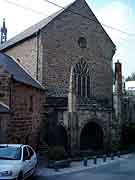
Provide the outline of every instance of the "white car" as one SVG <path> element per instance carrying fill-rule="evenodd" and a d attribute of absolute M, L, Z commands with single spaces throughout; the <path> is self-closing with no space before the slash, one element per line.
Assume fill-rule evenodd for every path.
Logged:
<path fill-rule="evenodd" d="M 35 151 L 29 145 L 15 144 L 0 144 L 0 180 L 23 180 L 32 175 L 33 175 L 34 172 L 37 164 L 37 157 Z"/>

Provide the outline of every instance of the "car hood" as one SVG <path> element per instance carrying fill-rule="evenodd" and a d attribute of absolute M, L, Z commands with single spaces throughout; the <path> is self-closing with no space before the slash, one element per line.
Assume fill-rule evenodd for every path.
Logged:
<path fill-rule="evenodd" d="M 13 167 L 13 169 L 19 166 L 20 165 L 20 161 L 16 160 L 0 160 L 0 171 L 7 170 L 11 170 Z"/>

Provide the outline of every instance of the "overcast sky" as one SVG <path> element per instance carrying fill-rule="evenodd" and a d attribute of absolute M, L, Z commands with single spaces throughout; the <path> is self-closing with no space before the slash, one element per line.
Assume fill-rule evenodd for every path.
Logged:
<path fill-rule="evenodd" d="M 123 74 L 125 77 L 135 71 L 135 15 L 135 0 L 86 0 L 89 5 L 101 23 L 120 29 L 134 35 L 128 35 L 112 30 L 108 28 L 104 27 L 113 41 L 116 45 L 117 51 L 114 57 L 114 63 L 118 58 L 123 64 Z M 6 18 L 6 23 L 8 30 L 8 39 L 9 39 L 27 28 L 41 20 L 55 11 L 60 9 L 48 3 L 43 0 L 0 0 L 0 26 L 3 18 Z M 50 0 L 62 6 L 65 6 L 74 0 Z"/>

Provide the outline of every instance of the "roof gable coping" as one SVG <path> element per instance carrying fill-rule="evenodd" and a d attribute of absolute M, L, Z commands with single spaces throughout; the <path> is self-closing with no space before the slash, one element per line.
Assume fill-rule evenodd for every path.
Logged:
<path fill-rule="evenodd" d="M 5 108 L 10 109 L 9 106 L 4 103 L 0 100 L 0 104 L 5 107 Z"/>

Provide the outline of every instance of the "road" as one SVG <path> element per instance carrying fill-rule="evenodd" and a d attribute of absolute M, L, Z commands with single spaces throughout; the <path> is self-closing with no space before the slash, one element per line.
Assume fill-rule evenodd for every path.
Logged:
<path fill-rule="evenodd" d="M 133 157 L 128 158 L 130 159 L 123 160 L 119 162 L 104 166 L 92 169 L 79 172 L 69 174 L 53 176 L 54 177 L 35 177 L 34 180 L 91 180 L 89 179 L 94 180 L 135 180 L 135 156 Z"/>

